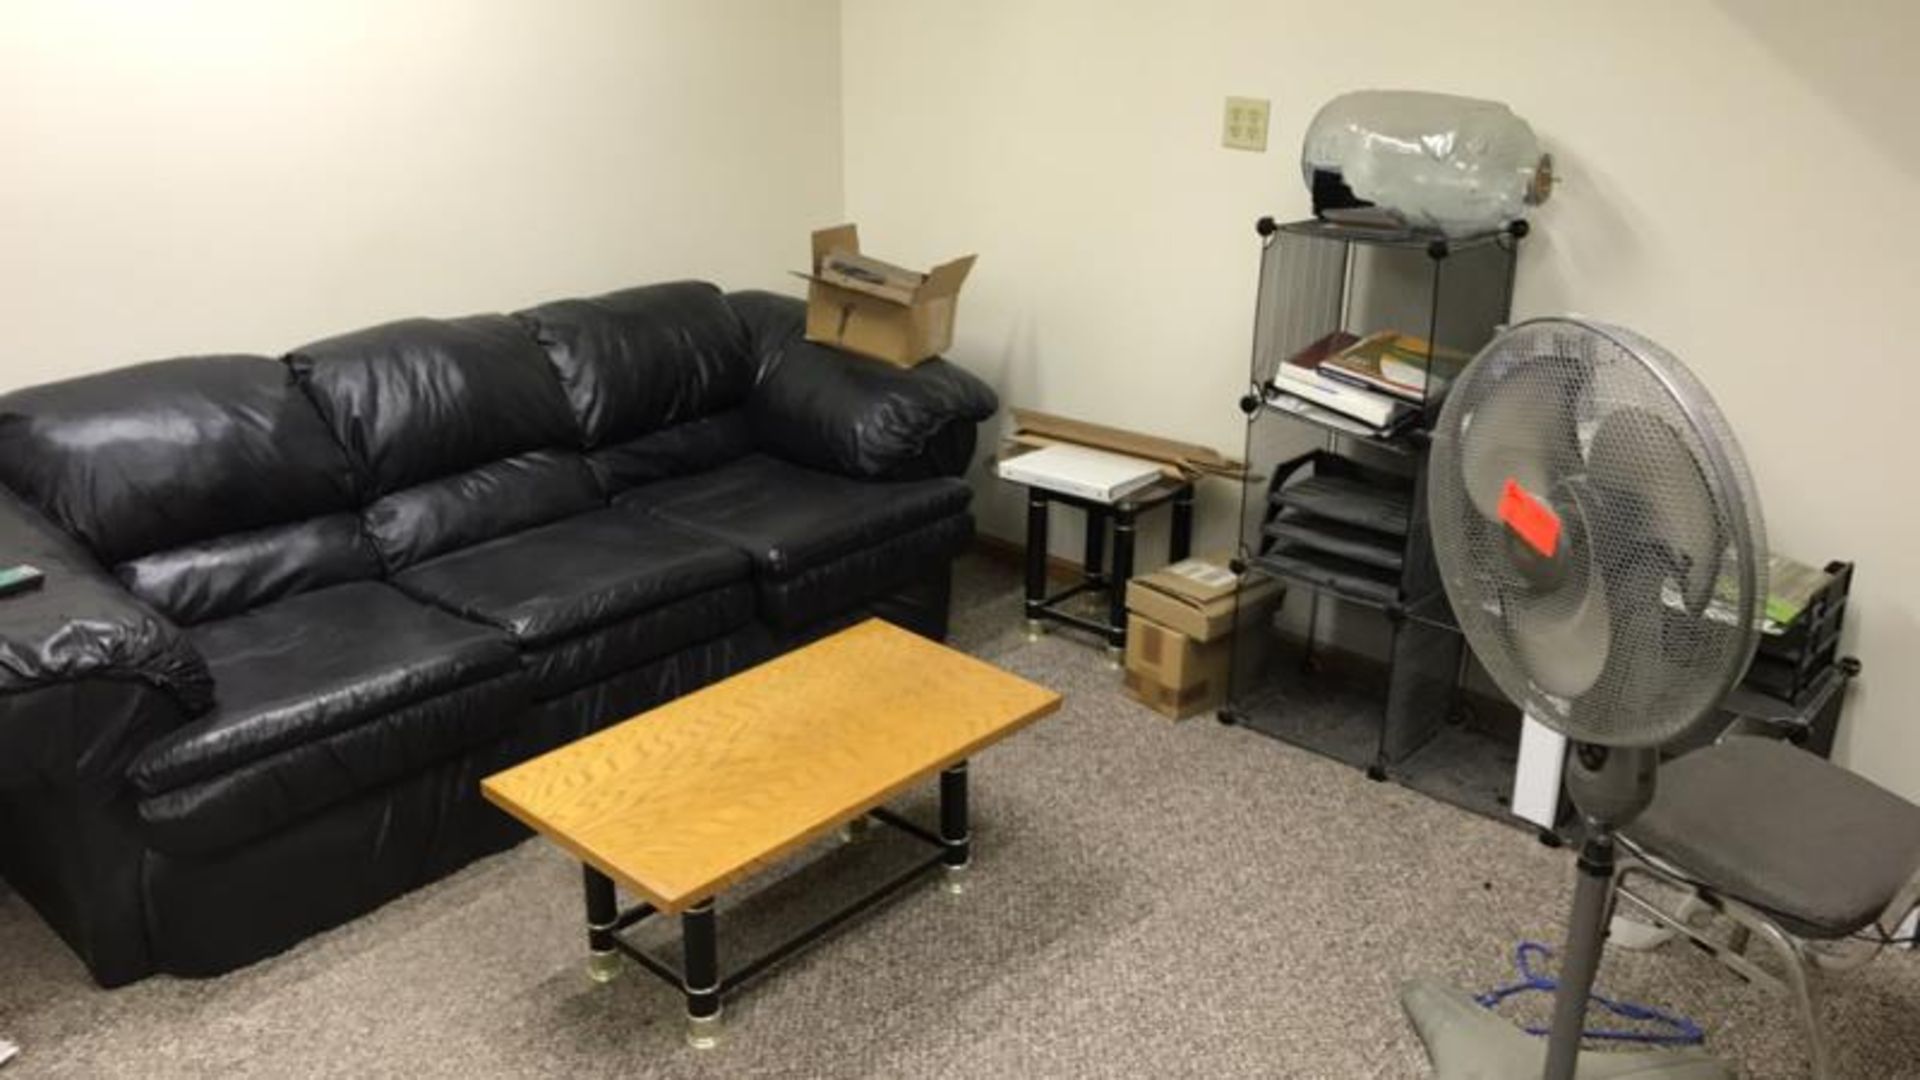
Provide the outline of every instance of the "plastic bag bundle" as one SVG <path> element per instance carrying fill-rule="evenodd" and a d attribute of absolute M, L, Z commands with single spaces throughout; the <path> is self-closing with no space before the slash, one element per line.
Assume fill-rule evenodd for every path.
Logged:
<path fill-rule="evenodd" d="M 1302 150 L 1302 173 L 1314 197 L 1316 215 L 1335 220 L 1377 221 L 1382 214 L 1403 225 L 1457 236 L 1504 227 L 1549 196 L 1553 181 L 1550 155 L 1543 154 L 1531 126 L 1502 103 L 1451 95 L 1413 91 L 1367 90 L 1340 95 L 1324 105 L 1309 126 Z"/>

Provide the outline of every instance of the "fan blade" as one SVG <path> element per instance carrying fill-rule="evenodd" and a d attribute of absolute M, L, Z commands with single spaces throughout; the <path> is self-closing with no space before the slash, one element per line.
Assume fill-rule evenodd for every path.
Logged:
<path fill-rule="evenodd" d="M 1689 444 L 1662 417 L 1639 407 L 1623 406 L 1610 411 L 1595 431 L 1587 455 L 1587 479 L 1608 503 L 1611 528 L 1593 538 L 1608 563 L 1655 552 L 1678 584 L 1689 612 L 1702 612 L 1711 598 L 1726 542 L 1712 490 Z M 1624 519 L 1614 508 L 1626 511 Z"/>
<path fill-rule="evenodd" d="M 1595 575 L 1570 607 L 1564 597 L 1549 602 L 1536 598 L 1517 598 L 1509 602 L 1512 633 L 1518 659 L 1540 688 L 1559 697 L 1573 698 L 1586 693 L 1599 681 L 1610 651 L 1611 612 Z"/>
<path fill-rule="evenodd" d="M 1509 480 L 1530 493 L 1550 491 L 1558 474 L 1578 464 L 1579 456 L 1570 415 L 1574 392 L 1567 373 L 1556 365 L 1542 362 L 1514 372 L 1492 385 L 1489 393 L 1462 422 L 1459 460 L 1465 492 L 1476 509 L 1490 521 L 1498 521 L 1501 497 Z"/>

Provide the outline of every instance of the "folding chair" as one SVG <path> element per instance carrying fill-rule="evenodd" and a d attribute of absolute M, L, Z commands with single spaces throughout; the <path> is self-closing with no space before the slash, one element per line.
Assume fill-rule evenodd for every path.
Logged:
<path fill-rule="evenodd" d="M 1744 978 L 1793 995 L 1804 1025 L 1813 1077 L 1829 1079 L 1832 1061 L 1820 1014 L 1822 968 L 1841 967 L 1810 948 L 1811 943 L 1845 940 L 1878 922 L 1883 936 L 1920 903 L 1920 808 L 1825 760 L 1781 742 L 1757 737 L 1731 737 L 1663 765 L 1653 805 L 1620 833 L 1613 903 L 1623 901 L 1660 924 L 1690 938 Z M 1717 941 L 1630 884 L 1641 876 L 1679 888 L 1733 922 L 1729 940 Z M 1746 955 L 1755 936 L 1767 943 L 1786 969 L 1783 981 Z M 1863 949 L 1860 964 L 1878 953 Z"/>

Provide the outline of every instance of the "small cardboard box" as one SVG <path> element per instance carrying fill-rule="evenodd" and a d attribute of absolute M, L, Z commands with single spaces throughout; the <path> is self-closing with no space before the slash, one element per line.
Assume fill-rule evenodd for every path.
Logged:
<path fill-rule="evenodd" d="M 1129 613 L 1124 687 L 1130 696 L 1171 719 L 1180 720 L 1219 705 L 1225 700 L 1233 646 L 1230 638 L 1202 643 L 1135 613 Z"/>
<path fill-rule="evenodd" d="M 1269 579 L 1238 579 L 1230 569 L 1225 554 L 1208 558 L 1190 559 L 1134 579 L 1127 584 L 1128 638 L 1124 684 L 1129 695 L 1175 721 L 1220 706 L 1226 698 L 1234 645 L 1235 620 L 1255 617 L 1278 600 L 1282 587 Z"/>
<path fill-rule="evenodd" d="M 1186 560 L 1132 579 L 1127 586 L 1126 607 L 1197 642 L 1209 643 L 1230 635 L 1238 611 L 1260 609 L 1278 600 L 1281 590 L 1278 582 L 1264 577 L 1238 578 L 1230 568 L 1228 555 L 1222 554 Z"/>
<path fill-rule="evenodd" d="M 805 339 L 908 368 L 947 350 L 952 344 L 957 296 L 976 258 L 972 254 L 942 264 L 923 274 L 862 255 L 856 225 L 849 224 L 816 231 L 812 237 L 812 272 L 796 274 L 809 282 Z"/>

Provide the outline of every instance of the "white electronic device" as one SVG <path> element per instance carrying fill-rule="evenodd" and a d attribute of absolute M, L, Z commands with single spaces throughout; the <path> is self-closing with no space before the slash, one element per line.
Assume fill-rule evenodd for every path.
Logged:
<path fill-rule="evenodd" d="M 1524 716 L 1510 807 L 1515 815 L 1550 832 L 1558 825 L 1559 802 L 1568 739 L 1531 716 Z"/>
<path fill-rule="evenodd" d="M 1103 503 L 1113 503 L 1151 484 L 1162 476 L 1161 466 L 1154 462 L 1079 445 L 1057 444 L 1000 459 L 997 474 L 1004 480 Z"/>

